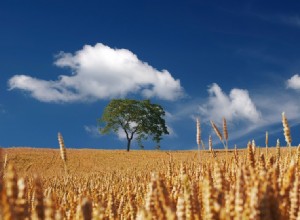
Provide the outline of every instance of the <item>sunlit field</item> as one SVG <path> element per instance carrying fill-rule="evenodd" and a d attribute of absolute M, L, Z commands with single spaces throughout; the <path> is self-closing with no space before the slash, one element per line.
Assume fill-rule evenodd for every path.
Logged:
<path fill-rule="evenodd" d="M 299 215 L 299 180 L 300 154 L 296 147 L 289 149 L 287 147 L 261 148 L 249 145 L 247 149 L 240 150 L 200 151 L 143 151 L 85 150 L 65 149 L 65 160 L 62 159 L 61 151 L 52 149 L 14 148 L 2 150 L 2 162 L 3 170 L 1 209 L 3 219 L 297 219 Z"/>
<path fill-rule="evenodd" d="M 0 0 L 0 220 L 300 220 L 300 0 L 284 1 L 252 0 L 248 1 L 184 0 L 129 0 Z"/>

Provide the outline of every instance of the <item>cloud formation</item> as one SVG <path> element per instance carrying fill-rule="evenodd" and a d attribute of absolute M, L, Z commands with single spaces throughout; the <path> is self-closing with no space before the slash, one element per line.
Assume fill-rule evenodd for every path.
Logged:
<path fill-rule="evenodd" d="M 257 109 L 255 105 L 251 99 L 247 90 L 239 89 L 232 89 L 228 95 L 224 93 L 220 87 L 215 83 L 209 87 L 208 91 L 209 95 L 208 99 L 206 103 L 200 106 L 200 113 L 207 119 L 212 119 L 216 121 L 221 121 L 224 116 L 228 121 L 239 120 L 247 120 L 252 122 L 256 122 L 261 118 L 261 113 Z"/>
<path fill-rule="evenodd" d="M 291 77 L 291 78 L 287 80 L 287 87 L 292 89 L 299 90 L 300 90 L 300 76 L 297 74 L 295 74 L 295 75 Z"/>
<path fill-rule="evenodd" d="M 87 133 L 91 136 L 94 137 L 98 137 L 102 136 L 100 134 L 99 128 L 97 126 L 91 125 L 86 125 L 85 124 L 84 129 L 86 132 Z"/>
<path fill-rule="evenodd" d="M 73 54 L 62 52 L 58 55 L 54 65 L 61 67 L 66 67 L 70 69 L 72 73 L 71 75 L 61 75 L 56 81 L 49 81 L 35 78 L 25 75 L 15 75 L 7 82 L 10 90 L 18 89 L 27 92 L 34 98 L 40 101 L 47 102 L 69 102 L 92 101 L 126 96 L 130 93 L 139 94 L 146 98 L 155 97 L 165 100 L 173 100 L 177 99 L 183 95 L 183 90 L 178 79 L 174 79 L 170 73 L 166 70 L 159 71 L 145 62 L 141 61 L 134 53 L 126 49 L 114 49 L 100 43 L 94 46 L 86 45 L 80 50 Z"/>

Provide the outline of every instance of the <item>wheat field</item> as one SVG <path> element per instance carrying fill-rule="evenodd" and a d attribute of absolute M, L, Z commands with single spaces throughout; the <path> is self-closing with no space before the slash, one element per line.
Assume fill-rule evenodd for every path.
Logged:
<path fill-rule="evenodd" d="M 300 219 L 300 185 L 299 181 L 300 159 L 299 148 L 275 147 L 277 148 L 259 148 L 249 143 L 247 149 L 241 150 L 221 151 L 199 151 L 134 151 L 128 152 L 116 150 L 86 150 L 65 149 L 64 158 L 61 150 L 48 149 L 18 148 L 2 149 L 1 206 L 1 219 L 152 219 Z"/>

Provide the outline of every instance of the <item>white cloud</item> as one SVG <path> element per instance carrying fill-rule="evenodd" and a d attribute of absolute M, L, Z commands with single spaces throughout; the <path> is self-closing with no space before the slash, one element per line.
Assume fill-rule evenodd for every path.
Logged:
<path fill-rule="evenodd" d="M 163 137 L 167 138 L 173 138 L 177 137 L 177 135 L 174 129 L 170 125 L 166 125 L 167 127 L 167 129 L 169 133 L 170 134 Z M 120 127 L 116 133 L 117 136 L 119 140 L 124 141 L 122 140 L 127 140 L 126 134 L 124 130 Z M 136 123 L 132 123 L 131 127 L 133 127 L 137 125 Z M 137 137 L 135 133 L 133 141 L 135 141 L 136 136 Z"/>
<path fill-rule="evenodd" d="M 117 136 L 119 140 L 127 140 L 127 137 L 125 131 L 121 128 L 119 128 L 117 132 Z"/>
<path fill-rule="evenodd" d="M 11 78 L 8 83 L 10 90 L 19 89 L 28 92 L 34 98 L 40 101 L 47 102 L 65 102 L 94 101 L 100 99 L 106 99 L 116 97 L 123 97 L 130 93 L 135 93 L 140 94 L 145 98 L 155 97 L 166 100 L 173 100 L 177 99 L 183 95 L 183 90 L 178 79 L 174 79 L 170 73 L 166 70 L 159 71 L 145 62 L 141 61 L 134 53 L 126 49 L 114 49 L 99 43 L 94 46 L 86 45 L 80 50 L 73 54 L 62 52 L 58 55 L 54 65 L 61 67 L 69 67 L 72 73 L 71 75 L 61 75 L 56 81 L 49 81 L 35 78 L 25 75 L 16 75 Z"/>
<path fill-rule="evenodd" d="M 224 116 L 228 121 L 238 120 L 242 120 L 246 119 L 252 122 L 256 122 L 261 118 L 261 113 L 257 109 L 255 105 L 251 99 L 247 90 L 239 89 L 232 89 L 228 95 L 224 93 L 220 87 L 215 83 L 208 88 L 209 95 L 208 99 L 206 103 L 200 106 L 200 113 L 207 119 L 212 119 L 216 121 L 221 121 Z"/>
<path fill-rule="evenodd" d="M 286 82 L 288 88 L 294 89 L 296 90 L 300 90 L 300 76 L 297 74 L 295 74 L 295 75 L 291 77 L 291 78 L 287 80 L 287 84 Z"/>
<path fill-rule="evenodd" d="M 100 133 L 97 127 L 98 126 L 90 125 L 86 125 L 85 124 L 84 129 L 87 133 L 93 137 L 100 137 Z"/>
<path fill-rule="evenodd" d="M 188 137 L 193 139 L 196 132 L 195 123 L 195 118 L 200 116 L 203 141 L 207 144 L 209 135 L 213 135 L 215 144 L 218 143 L 218 139 L 215 135 L 208 120 L 214 120 L 219 128 L 222 129 L 222 116 L 226 117 L 231 147 L 236 143 L 245 146 L 248 140 L 260 138 L 263 139 L 266 131 L 273 135 L 274 141 L 276 144 L 276 139 L 281 137 L 284 141 L 282 130 L 281 113 L 285 111 L 291 129 L 300 123 L 300 118 L 299 114 L 300 110 L 299 94 L 285 89 L 283 85 L 279 86 L 264 84 L 256 86 L 255 89 L 248 88 L 250 90 L 233 89 L 227 94 L 215 83 L 208 88 L 209 96 L 205 99 L 201 97 L 191 99 L 186 103 L 184 99 L 179 105 L 172 108 L 172 112 L 168 112 L 167 117 L 177 131 L 178 137 L 183 137 L 180 128 L 184 127 L 184 130 L 193 126 L 194 136 Z M 249 113 L 250 117 L 245 113 Z"/>
<path fill-rule="evenodd" d="M 288 120 L 295 121 L 299 120 L 300 103 L 298 101 L 298 95 L 292 92 L 286 90 L 282 90 L 277 88 L 268 88 L 270 89 L 264 88 L 266 89 L 257 90 L 255 95 L 254 93 L 253 98 L 256 105 L 262 113 L 262 117 L 263 121 L 260 123 L 264 125 L 269 125 L 277 123 L 281 123 L 281 113 L 285 111 Z"/>
<path fill-rule="evenodd" d="M 203 116 L 202 121 L 212 119 L 220 123 L 222 115 L 223 116 L 232 121 L 228 125 L 230 140 L 232 141 L 248 135 L 259 131 L 262 136 L 266 133 L 264 132 L 269 130 L 269 134 L 280 132 L 278 137 L 284 135 L 279 131 L 282 131 L 281 124 L 281 113 L 285 111 L 290 127 L 292 127 L 300 123 L 299 110 L 300 112 L 300 104 L 298 101 L 298 95 L 281 88 L 264 85 L 251 91 L 251 100 L 248 92 L 246 90 L 232 89 L 228 95 L 225 94 L 217 84 L 213 84 L 210 88 L 210 95 L 207 102 L 199 108 Z M 244 114 L 239 114 L 239 118 L 234 112 L 230 113 L 228 109 L 236 109 L 237 107 L 232 106 L 239 106 L 240 111 L 245 110 Z M 239 91 L 244 95 L 232 95 L 235 90 Z M 235 99 L 239 105 L 234 105 L 233 97 L 240 97 Z M 253 116 L 247 118 L 245 112 Z M 242 122 L 241 119 L 248 119 Z M 277 130 L 273 130 L 275 125 Z M 245 101 L 237 101 L 241 99 Z M 206 125 L 210 127 L 210 123 Z M 253 120 L 249 119 L 253 118 Z"/>
<path fill-rule="evenodd" d="M 127 139 L 126 133 L 125 132 L 123 128 L 121 127 L 119 127 L 118 131 L 116 132 L 116 136 L 117 135 L 119 140 L 122 140 Z M 134 130 L 137 125 L 137 123 L 135 122 L 129 122 L 129 124 L 130 130 Z M 129 132 L 129 135 L 131 135 L 131 132 Z M 137 135 L 134 135 L 134 139 L 136 136 Z"/>
<path fill-rule="evenodd" d="M 84 129 L 90 136 L 95 137 L 101 137 L 101 133 L 99 131 L 98 127 L 93 125 L 86 125 L 85 124 Z M 126 134 L 124 130 L 120 127 L 115 134 L 118 138 L 119 140 L 124 141 L 122 140 L 127 140 Z M 113 131 L 112 133 L 114 133 Z"/>
<path fill-rule="evenodd" d="M 169 125 L 166 125 L 167 129 L 169 133 L 170 134 L 165 136 L 165 137 L 170 138 L 174 138 L 178 137 L 177 133 L 175 132 L 174 128 Z"/>

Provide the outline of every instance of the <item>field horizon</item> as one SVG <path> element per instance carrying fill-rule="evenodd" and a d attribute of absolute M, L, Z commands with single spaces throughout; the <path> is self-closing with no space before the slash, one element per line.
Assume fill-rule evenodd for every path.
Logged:
<path fill-rule="evenodd" d="M 191 162 L 195 163 L 202 162 L 213 157 L 213 153 L 208 150 L 155 150 L 157 149 L 149 150 L 131 150 L 128 152 L 124 149 L 109 149 L 90 149 L 84 148 L 80 149 L 76 148 L 66 148 L 68 168 L 70 172 L 82 172 L 87 170 L 91 172 L 102 170 L 98 167 L 106 167 L 106 171 L 110 169 L 111 161 L 118 161 L 118 163 L 113 166 L 113 170 L 122 169 L 127 166 L 129 161 L 131 165 L 129 168 L 133 165 L 139 164 L 139 168 L 142 170 L 141 166 L 147 164 L 158 164 L 157 165 L 165 164 L 169 161 L 171 157 L 179 163 L 184 162 Z M 64 163 L 61 159 L 61 153 L 60 149 L 54 148 L 17 147 L 12 147 L 10 148 L 2 148 L 2 154 L 4 158 L 6 154 L 7 163 L 10 162 L 15 165 L 17 172 L 23 173 L 34 170 L 37 174 L 41 174 L 45 175 L 45 169 L 51 173 L 53 171 L 60 172 L 63 176 L 64 172 L 62 167 Z M 214 149 L 213 151 L 217 158 L 220 160 L 226 159 L 226 151 L 223 149 Z M 257 147 L 256 154 L 266 154 L 266 147 Z M 247 156 L 247 148 L 240 148 L 236 151 L 243 156 Z M 276 147 L 268 147 L 269 154 L 275 154 Z M 234 157 L 234 149 L 229 149 L 227 157 Z M 281 147 L 281 154 L 287 150 L 287 147 Z M 296 148 L 292 146 L 292 151 L 296 151 Z M 157 171 L 153 165 L 153 171 Z M 200 154 L 200 161 L 199 158 L 199 152 Z"/>
<path fill-rule="evenodd" d="M 294 198 L 294 192 L 299 194 L 299 186 L 300 148 L 275 147 L 259 148 L 249 144 L 247 148 L 225 151 L 227 150 L 179 150 L 175 151 L 153 150 L 133 150 L 129 152 L 124 150 L 78 149 L 67 148 L 53 149 L 22 147 L 17 147 L 1 149 L 2 158 L 1 162 L 4 168 L 0 182 L 3 198 L 0 202 L 0 215 L 5 219 L 51 219 L 55 220 L 72 219 L 82 219 L 86 220 L 97 219 L 167 219 L 233 219 L 293 219 L 300 214 L 298 203 Z"/>

